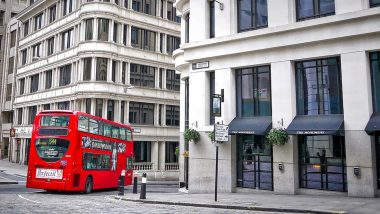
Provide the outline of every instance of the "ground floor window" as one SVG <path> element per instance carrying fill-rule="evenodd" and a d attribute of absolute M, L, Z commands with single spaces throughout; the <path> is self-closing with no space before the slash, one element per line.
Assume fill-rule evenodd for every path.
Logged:
<path fill-rule="evenodd" d="M 177 142 L 166 142 L 165 145 L 165 153 L 166 151 L 165 159 L 165 163 L 178 163 L 178 154 L 176 153 L 176 149 L 179 145 L 179 143 Z"/>
<path fill-rule="evenodd" d="M 151 142 L 147 141 L 134 141 L 134 149 L 135 161 L 133 162 L 151 162 Z"/>
<path fill-rule="evenodd" d="M 380 188 L 380 134 L 377 133 L 375 136 L 375 143 L 376 155 L 376 159 L 377 175 L 377 185 L 379 190 Z"/>
<path fill-rule="evenodd" d="M 299 136 L 299 152 L 300 174 L 299 172 L 300 180 L 300 188 L 327 190 L 347 192 L 346 160 L 345 155 L 345 146 L 344 137 L 340 136 L 322 135 L 316 136 Z"/>
<path fill-rule="evenodd" d="M 237 186 L 245 188 L 253 188 L 269 190 L 273 190 L 273 166 L 272 151 L 272 147 L 267 144 L 264 136 L 250 135 L 237 135 Z"/>

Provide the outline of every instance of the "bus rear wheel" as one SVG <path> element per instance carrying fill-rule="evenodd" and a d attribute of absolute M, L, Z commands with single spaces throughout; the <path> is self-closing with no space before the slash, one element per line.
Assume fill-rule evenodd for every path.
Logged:
<path fill-rule="evenodd" d="M 91 193 L 93 188 L 93 181 L 91 177 L 87 177 L 85 185 L 85 189 L 84 193 L 87 194 Z"/>

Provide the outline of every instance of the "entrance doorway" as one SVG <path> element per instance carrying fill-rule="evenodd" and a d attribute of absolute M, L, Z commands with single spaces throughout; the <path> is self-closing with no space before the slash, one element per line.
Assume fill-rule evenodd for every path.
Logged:
<path fill-rule="evenodd" d="M 237 135 L 237 187 L 268 190 L 273 190 L 273 166 L 272 151 L 272 147 L 265 143 L 265 136 L 249 135 Z"/>

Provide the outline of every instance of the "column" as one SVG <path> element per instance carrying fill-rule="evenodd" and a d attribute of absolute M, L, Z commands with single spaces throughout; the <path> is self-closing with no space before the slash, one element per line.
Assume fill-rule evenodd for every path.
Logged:
<path fill-rule="evenodd" d="M 129 46 L 130 48 L 131 44 L 131 26 L 129 23 L 127 26 L 127 46 Z M 131 2 L 130 0 L 129 2 Z"/>
<path fill-rule="evenodd" d="M 162 105 L 161 114 L 161 122 L 162 126 L 166 126 L 167 125 L 166 122 L 166 105 Z"/>
<path fill-rule="evenodd" d="M 166 75 L 167 69 L 164 68 L 163 71 L 161 79 L 162 81 L 162 88 L 164 89 L 168 89 L 166 87 L 166 83 L 167 79 L 166 81 Z"/>
<path fill-rule="evenodd" d="M 114 100 L 114 121 L 117 122 L 122 122 L 120 116 L 121 116 L 120 112 L 121 106 L 120 100 Z"/>
<path fill-rule="evenodd" d="M 98 18 L 94 18 L 93 35 L 94 40 L 98 40 Z"/>
<path fill-rule="evenodd" d="M 167 35 L 165 34 L 163 34 L 162 50 L 164 54 L 167 54 Z"/>
<path fill-rule="evenodd" d="M 157 141 L 152 141 L 151 144 L 151 161 L 153 164 L 153 166 L 152 170 L 159 170 L 159 142 Z"/>
<path fill-rule="evenodd" d="M 158 111 L 159 107 L 159 104 L 155 103 L 154 106 L 154 126 L 158 126 L 159 124 L 158 117 L 159 119 L 159 109 Z"/>
<path fill-rule="evenodd" d="M 44 88 L 44 72 L 40 72 L 39 75 L 39 80 L 38 91 L 42 91 Z"/>
<path fill-rule="evenodd" d="M 96 103 L 96 99 L 91 99 L 91 114 L 94 115 L 95 115 Z"/>
<path fill-rule="evenodd" d="M 117 76 L 116 74 L 116 83 L 117 83 L 121 84 L 123 80 L 122 81 L 122 76 L 123 62 L 122 60 L 118 60 L 117 62 L 118 66 L 116 72 Z M 125 76 L 124 77 L 125 79 Z"/>
<path fill-rule="evenodd" d="M 368 57 L 365 51 L 359 52 L 347 53 L 341 55 L 342 77 L 342 83 L 344 119 L 347 175 L 348 196 L 359 197 L 375 197 L 377 191 L 375 155 L 371 155 L 375 153 L 374 138 L 370 137 L 364 130 L 367 123 L 373 111 L 372 106 L 371 79 L 370 68 L 368 64 Z M 355 176 L 353 172 L 353 167 L 360 167 L 360 176 Z"/>
<path fill-rule="evenodd" d="M 113 19 L 110 20 L 109 33 L 109 40 L 107 41 L 112 42 L 113 42 L 113 35 L 114 29 L 113 31 L 114 27 L 114 23 L 115 23 Z"/>
<path fill-rule="evenodd" d="M 125 119 L 126 123 L 129 123 L 129 107 L 130 101 L 125 101 Z"/>
<path fill-rule="evenodd" d="M 159 0 L 157 1 L 156 2 L 156 15 L 157 17 L 161 17 L 161 1 Z"/>
<path fill-rule="evenodd" d="M 165 148 L 166 142 L 159 142 L 159 151 L 158 155 L 159 170 L 165 171 L 165 166 L 166 152 Z"/>
<path fill-rule="evenodd" d="M 85 28 L 86 26 L 84 20 L 83 19 L 80 23 L 82 24 L 80 24 L 80 28 L 81 34 L 80 32 L 80 37 L 79 41 L 85 41 Z"/>
<path fill-rule="evenodd" d="M 109 59 L 108 57 L 107 70 L 107 82 L 112 82 L 112 59 Z"/>
<path fill-rule="evenodd" d="M 295 78 L 294 65 L 289 61 L 282 62 L 271 63 L 271 85 L 277 87 L 272 87 L 272 123 L 274 127 L 278 127 L 279 125 L 278 121 L 283 121 L 283 126 L 284 128 L 288 126 L 296 115 L 296 103 Z M 296 190 L 298 187 L 298 145 L 296 136 L 290 136 L 289 142 L 283 146 L 279 147 L 277 146 L 273 147 L 273 174 L 274 192 L 286 194 L 296 194 Z M 284 167 L 283 172 L 278 169 L 278 163 L 283 163 Z"/>
<path fill-rule="evenodd" d="M 104 118 L 107 118 L 107 100 L 106 99 L 102 99 L 103 101 L 103 106 L 102 111 L 103 109 L 102 113 L 102 117 Z"/>
<path fill-rule="evenodd" d="M 126 76 L 127 80 L 126 78 L 126 84 L 129 85 L 130 85 L 130 65 L 131 65 L 130 61 L 128 61 L 126 67 Z"/>
<path fill-rule="evenodd" d="M 164 4 L 163 7 L 163 18 L 166 19 L 167 19 L 167 0 L 164 0 L 163 3 Z"/>
<path fill-rule="evenodd" d="M 96 57 L 92 57 L 91 66 L 91 81 L 95 81 L 96 79 Z"/>
<path fill-rule="evenodd" d="M 155 88 L 159 88 L 159 78 L 156 77 L 159 77 L 160 71 L 159 73 L 159 68 L 156 67 L 155 70 L 155 78 L 156 76 L 155 81 Z"/>
<path fill-rule="evenodd" d="M 155 41 L 156 45 L 155 50 L 156 52 L 160 52 L 160 44 L 161 46 L 160 41 L 160 34 L 162 33 L 156 32 L 156 43 Z"/>

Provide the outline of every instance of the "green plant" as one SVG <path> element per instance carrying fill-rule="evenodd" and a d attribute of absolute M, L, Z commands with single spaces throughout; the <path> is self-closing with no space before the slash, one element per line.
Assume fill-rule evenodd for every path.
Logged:
<path fill-rule="evenodd" d="M 214 131 L 213 131 L 209 133 L 208 136 L 212 142 L 216 141 L 213 139 L 215 139 L 215 135 Z"/>
<path fill-rule="evenodd" d="M 179 152 L 179 148 L 178 145 L 175 149 L 175 155 L 177 155 L 178 157 Z"/>
<path fill-rule="evenodd" d="M 195 143 L 199 141 L 200 140 L 200 136 L 199 132 L 193 129 L 186 129 L 183 134 L 185 142 L 193 141 Z"/>
<path fill-rule="evenodd" d="M 274 145 L 281 146 L 287 143 L 289 137 L 286 131 L 282 128 L 272 128 L 268 133 L 266 136 L 266 140 L 267 139 L 269 144 Z"/>

